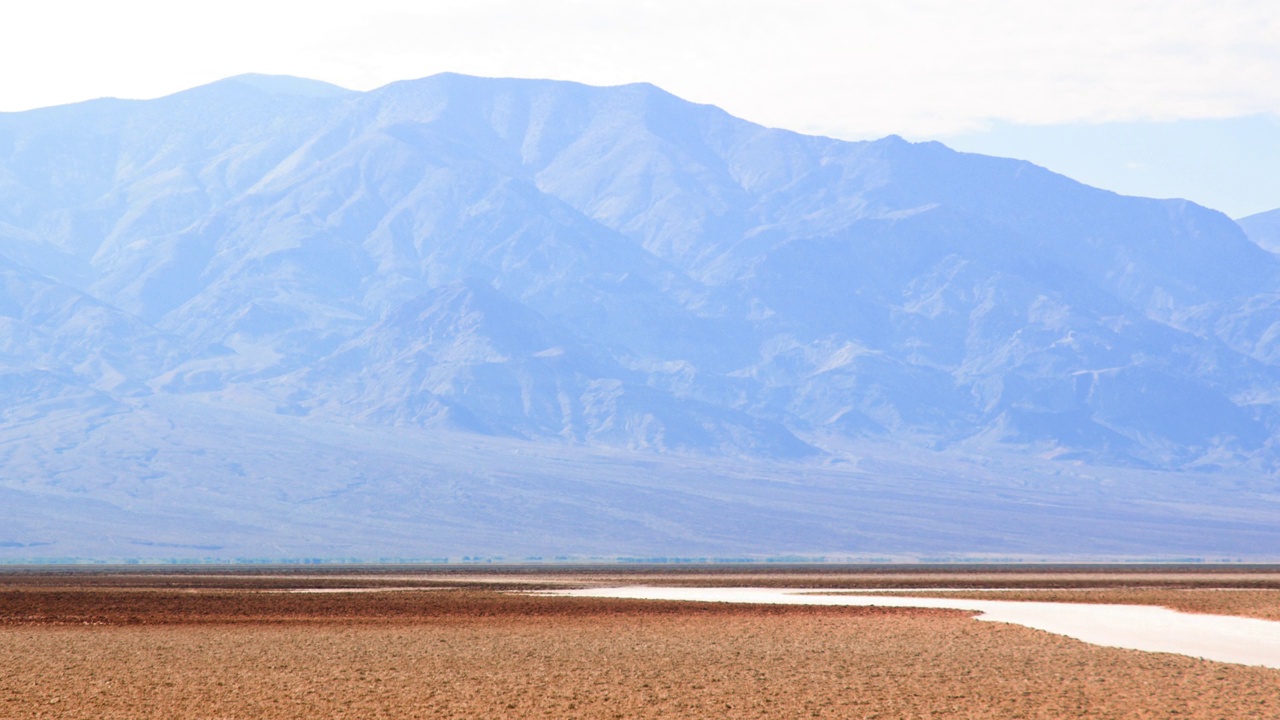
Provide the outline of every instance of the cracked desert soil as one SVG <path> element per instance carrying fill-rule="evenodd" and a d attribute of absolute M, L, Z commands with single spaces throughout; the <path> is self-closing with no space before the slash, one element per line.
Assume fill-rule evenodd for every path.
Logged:
<path fill-rule="evenodd" d="M 391 593 L 261 593 L 290 584 L 274 579 L 189 584 L 169 578 L 148 583 L 0 582 L 0 718 L 262 718 L 931 718 L 1280 718 L 1280 672 L 1169 655 L 1103 648 L 1020 627 L 976 622 L 964 612 L 893 608 L 723 605 L 513 595 L 471 583 Z"/>

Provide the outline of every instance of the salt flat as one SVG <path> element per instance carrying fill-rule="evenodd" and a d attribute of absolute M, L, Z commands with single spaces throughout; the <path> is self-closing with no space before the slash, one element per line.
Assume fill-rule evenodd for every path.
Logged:
<path fill-rule="evenodd" d="M 765 604 L 917 607 L 967 610 L 980 613 L 978 620 L 1016 624 L 1070 637 L 1100 646 L 1179 654 L 1216 661 L 1280 669 L 1280 622 L 1238 617 L 1184 613 L 1160 607 L 1146 606 L 909 597 L 849 594 L 798 589 L 659 587 L 634 586 L 547 591 L 551 594 L 593 597 Z"/>

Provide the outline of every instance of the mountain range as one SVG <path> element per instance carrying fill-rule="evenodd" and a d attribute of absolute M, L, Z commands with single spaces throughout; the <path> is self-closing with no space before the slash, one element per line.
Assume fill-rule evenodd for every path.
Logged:
<path fill-rule="evenodd" d="M 1182 197 L 1238 217 L 1272 209 L 1280 200 L 1280 181 L 1271 169 L 1280 161 L 1280 114 L 1266 112 L 1233 117 L 1168 120 L 1120 120 L 1047 124 L 1025 124 L 995 121 L 980 129 L 930 138 L 962 151 L 1025 159 L 1088 184 L 1126 194 L 1165 198 Z"/>
<path fill-rule="evenodd" d="M 1262 219 L 1240 222 L 1187 201 L 1140 199 L 1095 189 L 1022 161 L 955 152 L 939 143 L 848 142 L 762 127 L 642 84 L 603 88 L 564 82 L 478 78 L 445 74 L 358 93 L 295 77 L 241 76 L 151 101 L 101 100 L 0 116 L 0 495 L 0 558 L 763 556 L 777 554 L 909 557 L 976 554 L 1096 557 L 1211 553 L 1251 557 L 1279 555 L 1280 500 L 1273 478 L 1280 462 L 1280 262 Z"/>
<path fill-rule="evenodd" d="M 1250 215 L 1236 221 L 1246 233 L 1250 239 L 1262 247 L 1272 252 L 1280 252 L 1280 209 Z"/>

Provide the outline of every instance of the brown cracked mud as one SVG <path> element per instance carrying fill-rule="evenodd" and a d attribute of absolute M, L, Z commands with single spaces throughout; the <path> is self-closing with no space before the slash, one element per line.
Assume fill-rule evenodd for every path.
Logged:
<path fill-rule="evenodd" d="M 318 581 L 275 577 L 252 581 L 138 580 L 135 575 L 125 583 L 0 579 L 0 718 L 308 718 L 1171 718 L 1280 718 L 1280 671 L 1208 662 L 1178 656 L 1102 648 L 1024 628 L 976 621 L 963 612 L 919 609 L 719 605 L 517 595 L 464 582 L 390 592 L 292 593 L 281 590 L 314 589 Z M 332 590 L 353 580 L 318 582 Z"/>

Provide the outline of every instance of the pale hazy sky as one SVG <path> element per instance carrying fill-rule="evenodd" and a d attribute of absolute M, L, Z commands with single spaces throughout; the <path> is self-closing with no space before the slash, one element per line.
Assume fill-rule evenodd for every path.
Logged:
<path fill-rule="evenodd" d="M 543 77 L 607 84 L 646 80 L 693 101 L 713 103 L 735 114 L 764 124 L 851 138 L 897 133 L 919 138 L 974 129 L 990 118 L 1023 123 L 1219 117 L 1280 111 L 1280 13 L 1274 0 L 1038 0 L 873 0 L 869 1 L 567 0 L 367 0 L 253 1 L 49 0 L 40 3 L 6 4 L 0 36 L 0 110 L 16 110 L 106 96 L 150 98 L 247 71 L 314 77 L 358 90 L 445 71 L 494 76 Z"/>

